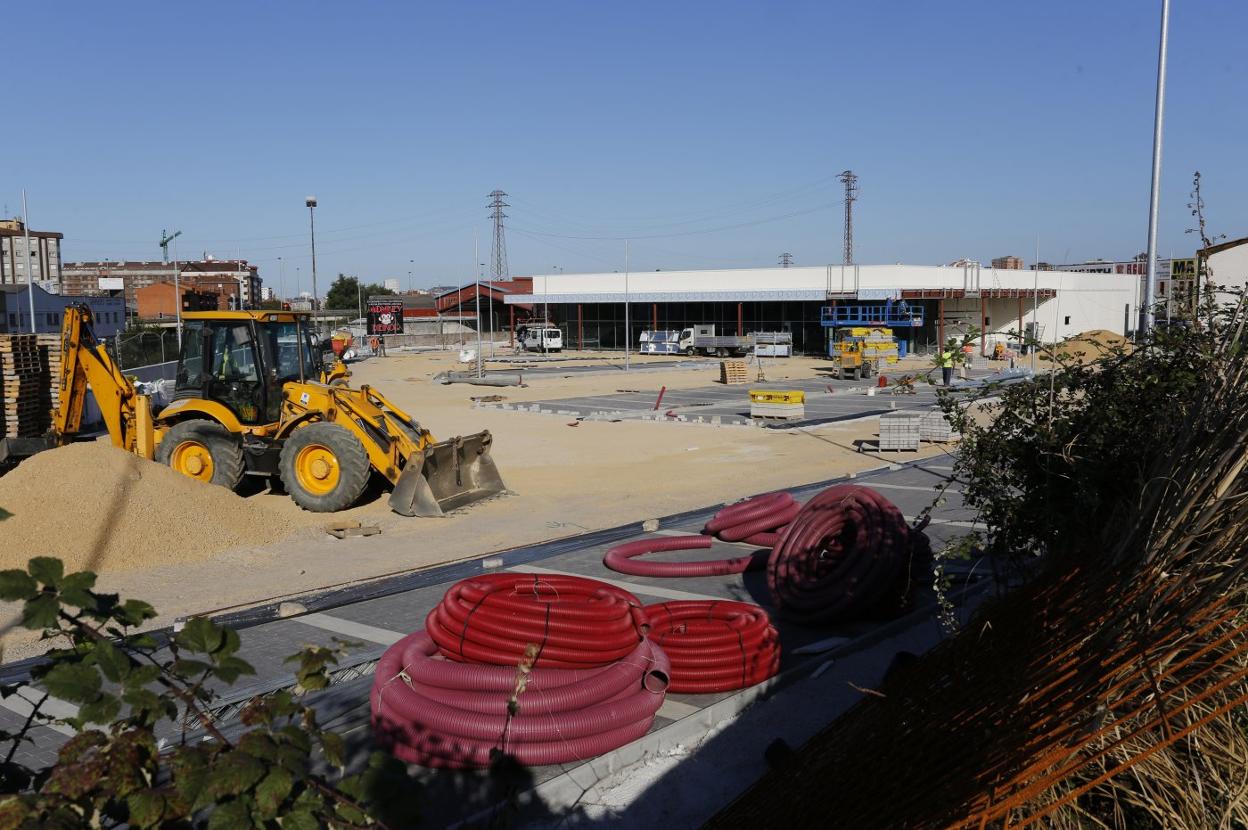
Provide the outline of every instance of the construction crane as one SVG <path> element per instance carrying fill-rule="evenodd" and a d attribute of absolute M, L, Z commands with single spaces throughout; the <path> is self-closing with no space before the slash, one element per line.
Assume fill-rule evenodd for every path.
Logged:
<path fill-rule="evenodd" d="M 169 263 L 168 250 L 169 244 L 183 232 L 179 230 L 174 232 L 171 236 L 166 230 L 162 229 L 162 234 L 159 245 L 162 249 L 163 262 Z"/>

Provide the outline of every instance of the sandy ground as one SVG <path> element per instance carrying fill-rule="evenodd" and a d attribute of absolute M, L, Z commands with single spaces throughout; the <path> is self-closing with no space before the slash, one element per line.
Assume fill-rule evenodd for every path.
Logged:
<path fill-rule="evenodd" d="M 253 493 L 248 500 L 280 515 L 280 521 L 302 529 L 283 542 L 186 558 L 178 563 L 135 567 L 133 560 L 98 562 L 99 588 L 150 601 L 161 614 L 158 624 L 168 624 L 178 617 L 297 595 L 320 588 L 436 565 L 513 547 L 736 499 L 771 489 L 794 486 L 880 466 L 879 457 L 856 452 L 854 440 L 874 437 L 879 423 L 875 418 L 805 429 L 779 431 L 677 424 L 584 422 L 573 428 L 562 418 L 472 408 L 472 396 L 499 394 L 514 402 L 614 392 L 619 389 L 651 391 L 707 385 L 718 379 L 718 364 L 711 362 L 706 369 L 562 376 L 536 375 L 526 378 L 527 388 L 495 388 L 431 383 L 433 374 L 458 366 L 455 353 L 413 353 L 354 363 L 352 385 L 373 384 L 440 438 L 487 429 L 495 435 L 493 455 L 511 494 L 442 519 L 403 518 L 390 512 L 379 487 L 356 509 L 333 515 L 303 513 L 285 494 Z M 767 360 L 766 371 L 769 380 L 817 376 L 832 367 L 826 358 Z M 380 535 L 342 540 L 306 531 L 345 518 L 380 526 Z M 28 655 L 39 647 L 22 632 L 10 632 L 5 641 L 5 661 Z M 924 448 L 923 455 L 947 452 L 939 446 Z M 929 363 L 917 360 L 911 366 L 926 369 Z"/>

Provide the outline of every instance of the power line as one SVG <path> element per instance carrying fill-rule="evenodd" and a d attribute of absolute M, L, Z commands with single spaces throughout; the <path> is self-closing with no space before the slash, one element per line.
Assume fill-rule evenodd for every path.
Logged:
<path fill-rule="evenodd" d="M 673 216 L 665 220 L 636 224 L 635 220 L 625 218 L 605 220 L 630 227 L 631 232 L 610 238 L 617 239 L 629 238 L 634 239 L 640 238 L 638 232 L 685 226 L 715 219 L 725 218 L 743 211 L 781 202 L 808 191 L 819 189 L 836 180 L 837 176 L 828 176 L 791 189 L 765 196 L 723 206 L 708 212 L 701 211 Z M 515 201 L 526 205 L 526 212 L 564 225 L 575 226 L 593 232 L 609 226 L 588 224 L 554 212 L 545 210 L 526 199 L 510 197 Z"/>
<path fill-rule="evenodd" d="M 527 233 L 555 238 L 589 240 L 638 240 L 671 238 L 704 234 L 755 226 L 820 211 L 839 206 L 840 202 L 822 204 L 806 209 L 757 220 L 695 230 L 662 234 L 624 235 L 599 236 L 554 234 L 531 229 L 524 229 Z M 513 225 L 512 230 L 520 230 Z"/>
<path fill-rule="evenodd" d="M 780 255 L 779 262 L 782 268 L 789 268 L 792 264 L 793 258 L 791 253 L 785 252 Z"/>

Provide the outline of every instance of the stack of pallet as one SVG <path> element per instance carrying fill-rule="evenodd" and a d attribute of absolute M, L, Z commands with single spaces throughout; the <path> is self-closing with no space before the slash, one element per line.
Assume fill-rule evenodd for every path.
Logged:
<path fill-rule="evenodd" d="M 721 372 L 720 382 L 726 384 L 744 384 L 749 382 L 747 374 L 747 363 L 743 360 L 723 360 L 720 362 Z"/>
<path fill-rule="evenodd" d="M 0 414 L 0 435 L 7 437 L 34 437 L 43 433 L 47 425 L 48 410 L 45 404 L 44 377 L 35 335 L 31 334 L 0 335 L 0 400 L 4 404 Z"/>
<path fill-rule="evenodd" d="M 43 382 L 44 392 L 44 398 L 42 402 L 49 413 L 59 407 L 59 383 L 62 355 L 61 338 L 60 334 L 40 334 L 36 336 L 41 368 L 44 374 Z"/>

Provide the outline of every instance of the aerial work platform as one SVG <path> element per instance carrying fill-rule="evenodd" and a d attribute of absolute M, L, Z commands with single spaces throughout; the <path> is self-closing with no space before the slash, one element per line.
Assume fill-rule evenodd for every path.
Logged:
<path fill-rule="evenodd" d="M 923 305 L 910 303 L 889 301 L 884 303 L 826 306 L 821 308 L 821 324 L 828 328 L 857 327 L 919 328 L 924 325 Z"/>

